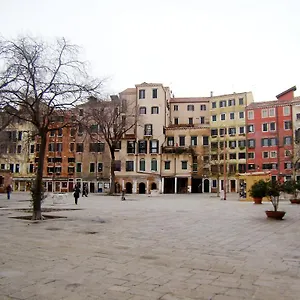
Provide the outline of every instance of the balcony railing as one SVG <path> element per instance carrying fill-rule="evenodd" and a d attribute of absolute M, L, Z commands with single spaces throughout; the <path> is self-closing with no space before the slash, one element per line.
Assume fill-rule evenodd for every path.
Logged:
<path fill-rule="evenodd" d="M 164 153 L 177 154 L 189 154 L 194 155 L 194 149 L 191 147 L 175 146 L 166 146 L 162 148 L 162 152 Z"/>

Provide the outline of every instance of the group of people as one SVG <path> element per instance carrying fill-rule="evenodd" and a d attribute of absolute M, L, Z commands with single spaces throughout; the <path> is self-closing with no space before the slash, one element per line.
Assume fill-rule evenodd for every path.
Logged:
<path fill-rule="evenodd" d="M 76 184 L 74 188 L 74 192 L 73 196 L 74 196 L 76 206 L 78 204 L 78 200 L 80 196 L 81 190 L 79 184 Z M 83 184 L 82 191 L 82 197 L 88 197 L 88 188 L 87 184 Z"/>

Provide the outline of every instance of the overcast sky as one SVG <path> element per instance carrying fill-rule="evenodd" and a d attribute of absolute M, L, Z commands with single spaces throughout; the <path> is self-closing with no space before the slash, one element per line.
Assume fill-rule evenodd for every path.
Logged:
<path fill-rule="evenodd" d="M 272 100 L 278 94 L 294 85 L 300 90 L 300 0 L 113 0 L 2 0 L 0 14 L 0 34 L 6 38 L 12 38 L 24 34 L 49 38 L 64 36 L 84 49 L 85 58 L 91 62 L 93 75 L 108 78 L 106 88 L 108 92 L 115 93 L 143 82 L 159 82 L 171 87 L 176 97 L 189 96 L 209 96 L 211 90 L 215 95 L 236 92 L 253 91 L 255 101 Z M 300 95 L 300 91 L 296 91 L 296 95 Z"/>

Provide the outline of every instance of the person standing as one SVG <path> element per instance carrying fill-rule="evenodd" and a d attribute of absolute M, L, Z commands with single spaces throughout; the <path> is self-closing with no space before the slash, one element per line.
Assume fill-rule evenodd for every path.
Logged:
<path fill-rule="evenodd" d="M 74 195 L 73 193 L 74 196 L 76 206 L 77 205 L 80 194 L 80 189 L 78 184 L 76 184 L 74 190 Z"/>
<path fill-rule="evenodd" d="M 87 184 L 84 184 L 83 186 L 82 197 L 86 196 L 87 198 L 88 196 L 88 191 Z"/>
<path fill-rule="evenodd" d="M 11 185 L 8 185 L 6 189 L 7 195 L 7 199 L 10 200 L 10 195 L 12 190 Z"/>

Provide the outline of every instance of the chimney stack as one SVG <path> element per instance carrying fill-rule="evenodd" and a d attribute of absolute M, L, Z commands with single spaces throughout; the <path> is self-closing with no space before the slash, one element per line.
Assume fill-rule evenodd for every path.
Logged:
<path fill-rule="evenodd" d="M 213 91 L 210 92 L 210 97 L 213 97 Z"/>

